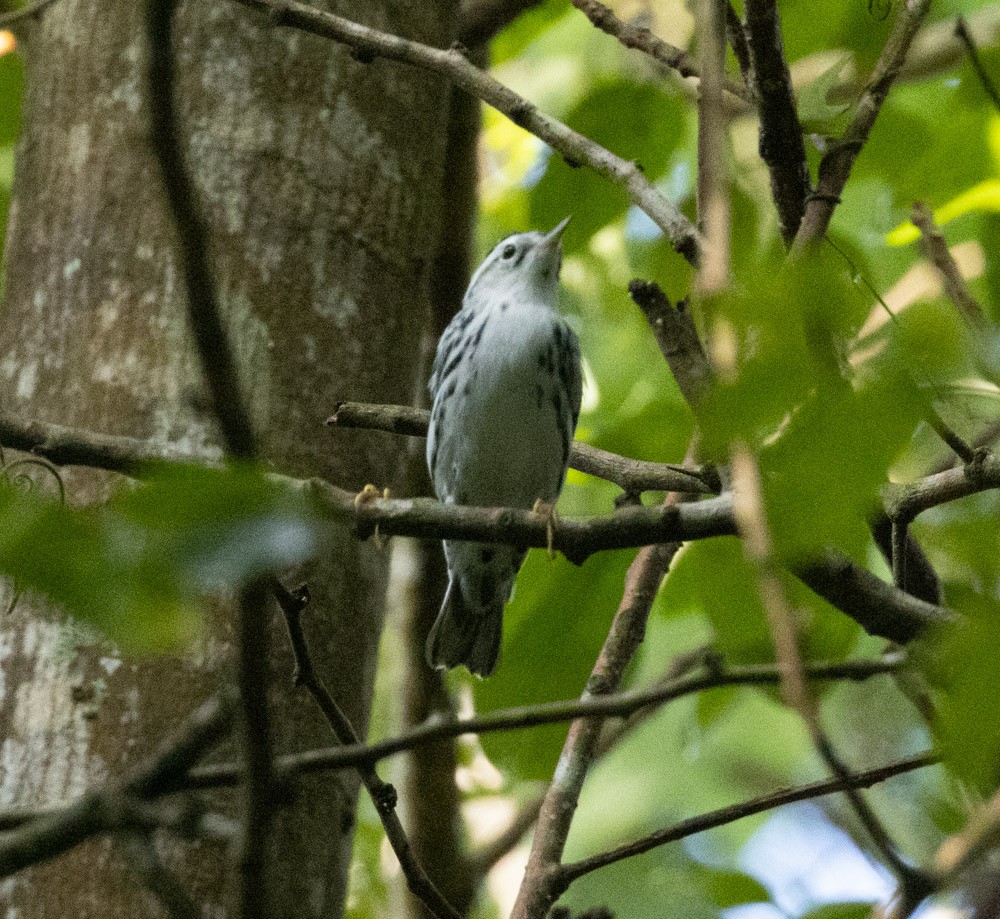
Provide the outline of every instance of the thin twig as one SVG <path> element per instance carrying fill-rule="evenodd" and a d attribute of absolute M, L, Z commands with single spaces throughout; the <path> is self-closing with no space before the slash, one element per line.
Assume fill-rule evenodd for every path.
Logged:
<path fill-rule="evenodd" d="M 912 221 L 921 232 L 921 247 L 926 257 L 935 268 L 940 276 L 946 294 L 955 306 L 963 320 L 974 330 L 981 330 L 985 315 L 982 307 L 970 292 L 939 228 L 934 220 L 933 213 L 925 203 L 917 202 L 912 207 Z"/>
<path fill-rule="evenodd" d="M 990 98 L 996 110 L 1000 113 L 1000 95 L 993 81 L 985 70 L 976 46 L 964 16 L 960 14 L 957 18 L 954 31 L 955 36 L 964 44 L 969 59 L 984 89 Z"/>
<path fill-rule="evenodd" d="M 607 852 L 561 866 L 558 871 L 559 879 L 565 887 L 582 876 L 617 862 L 649 851 L 656 847 L 792 803 L 808 800 L 853 788 L 866 788 L 895 776 L 933 765 L 939 760 L 934 754 L 924 754 L 904 760 L 850 775 L 848 779 L 832 778 L 789 788 L 694 817 Z"/>
<path fill-rule="evenodd" d="M 256 436 L 243 398 L 230 342 L 222 320 L 210 266 L 207 229 L 186 164 L 175 110 L 172 41 L 176 0 L 148 0 L 149 63 L 147 81 L 152 142 L 176 230 L 176 245 L 184 283 L 187 314 L 213 411 L 228 453 L 238 460 L 253 460 L 257 455 Z M 270 627 L 263 585 L 253 582 L 239 591 L 237 675 L 242 711 L 242 744 L 247 773 L 244 791 L 243 835 L 240 862 L 240 912 L 244 919 L 264 919 L 271 914 L 269 874 L 270 838 L 273 821 L 274 786 L 271 731 L 267 698 L 267 663 L 270 659 Z"/>
<path fill-rule="evenodd" d="M 357 771 L 375 807 L 391 846 L 399 861 L 410 891 L 423 903 L 430 913 L 439 919 L 461 919 L 460 915 L 442 896 L 415 857 L 396 810 L 397 795 L 394 787 L 380 779 L 372 761 L 356 763 Z M 295 662 L 294 681 L 307 689 L 322 712 L 338 741 L 346 747 L 361 747 L 361 741 L 351 722 L 331 694 L 314 666 L 301 620 L 309 595 L 305 592 L 291 593 L 273 578 L 270 587 L 283 613 Z"/>
<path fill-rule="evenodd" d="M 731 685 L 779 685 L 781 671 L 774 665 L 745 665 L 738 667 L 713 666 L 709 671 L 680 678 L 674 682 L 645 689 L 596 696 L 586 694 L 579 700 L 544 703 L 501 710 L 475 718 L 428 723 L 372 745 L 351 745 L 320 749 L 278 757 L 275 768 L 283 779 L 311 772 L 357 768 L 361 764 L 374 764 L 384 759 L 445 738 L 523 729 L 584 718 L 626 717 L 635 712 L 701 691 Z M 810 678 L 820 680 L 863 680 L 894 671 L 901 665 L 901 656 L 891 655 L 874 661 L 855 660 L 835 664 L 821 663 L 806 665 Z M 185 787 L 195 789 L 232 786 L 240 780 L 240 768 L 233 764 L 212 764 L 191 771 Z"/>
<path fill-rule="evenodd" d="M 469 61 L 457 48 L 442 50 L 380 31 L 293 0 L 234 0 L 245 6 L 265 12 L 274 25 L 293 27 L 349 45 L 364 58 L 380 57 L 428 70 L 450 79 L 455 85 L 477 97 L 509 118 L 516 124 L 538 137 L 571 161 L 587 165 L 600 175 L 623 187 L 634 204 L 644 211 L 665 234 L 676 251 L 691 263 L 697 263 L 701 242 L 695 228 L 676 206 L 662 196 L 637 163 L 624 160 L 545 113 Z"/>
<path fill-rule="evenodd" d="M 798 118 L 790 74 L 784 52 L 779 15 L 776 0 L 745 0 L 746 32 L 750 51 L 752 80 L 758 102 L 759 120 L 759 149 L 770 175 L 772 196 L 777 209 L 782 237 L 787 245 L 793 241 L 803 216 L 806 198 L 811 189 L 802 129 Z"/>
<path fill-rule="evenodd" d="M 863 147 L 874 125 L 883 103 L 905 60 L 908 51 L 930 7 L 930 0 L 909 0 L 898 5 L 899 11 L 892 30 L 866 87 L 855 107 L 851 121 L 841 137 L 833 143 L 821 160 L 817 188 L 806 204 L 806 210 L 793 244 L 793 250 L 801 251 L 817 243 L 825 234 L 837 203 L 851 173 L 855 160 Z"/>
<path fill-rule="evenodd" d="M 17 828 L 0 836 L 0 877 L 6 877 L 26 867 L 53 858 L 97 834 L 117 829 L 125 818 L 124 825 L 128 825 L 128 801 L 132 799 L 147 800 L 183 789 L 188 774 L 197 762 L 229 734 L 233 718 L 233 706 L 220 697 L 214 697 L 197 709 L 178 733 L 151 761 L 122 783 L 112 782 L 57 811 L 48 810 Z M 233 782 L 239 782 L 243 770 L 237 767 Z"/>
<path fill-rule="evenodd" d="M 775 665 L 746 665 L 730 667 L 701 655 L 702 662 L 712 664 L 703 672 L 661 681 L 646 689 L 506 709 L 475 718 L 428 723 L 378 743 L 341 745 L 277 757 L 276 770 L 284 783 L 304 774 L 357 768 L 449 738 L 525 729 L 592 716 L 633 720 L 638 714 L 647 714 L 666 703 L 702 691 L 731 686 L 779 685 L 781 674 Z M 242 778 L 242 766 L 230 763 L 195 766 L 192 757 L 201 756 L 202 745 L 215 744 L 213 732 L 226 728 L 227 722 L 209 722 L 209 733 L 200 733 L 167 759 L 142 785 L 129 786 L 129 794 L 138 800 L 152 800 L 163 794 L 237 786 Z M 815 662 L 806 665 L 811 680 L 861 681 L 896 672 L 906 659 L 896 652 L 874 660 L 860 659 L 834 663 Z M 73 801 L 37 809 L 0 810 L 0 829 L 10 830 L 38 820 L 59 816 L 81 802 Z M 144 828 L 175 824 L 175 819 L 133 809 L 132 816 L 148 817 L 137 824 Z M 601 752 L 608 746 L 602 736 Z M 4 837 L 0 836 L 0 850 L 2 854 Z"/>
<path fill-rule="evenodd" d="M 745 85 L 749 86 L 751 63 L 750 53 L 745 28 L 731 2 L 726 4 L 726 26 L 727 38 L 732 49 Z"/>
<path fill-rule="evenodd" d="M 700 71 L 695 61 L 689 53 L 659 38 L 650 29 L 624 22 L 608 7 L 597 0 L 571 0 L 574 6 L 584 14 L 594 26 L 620 42 L 624 47 L 644 53 L 664 68 L 685 77 L 700 79 Z M 753 96 L 745 86 L 726 80 L 724 89 L 748 105 L 753 103 Z"/>

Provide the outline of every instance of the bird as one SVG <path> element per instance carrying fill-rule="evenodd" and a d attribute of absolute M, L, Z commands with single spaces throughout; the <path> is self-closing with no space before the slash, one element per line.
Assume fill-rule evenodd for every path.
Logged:
<path fill-rule="evenodd" d="M 432 403 L 425 457 L 437 499 L 447 504 L 549 509 L 550 519 L 564 483 L 582 399 L 581 352 L 576 334 L 557 311 L 562 253 L 561 241 L 569 216 L 548 233 L 533 231 L 512 235 L 499 242 L 473 274 L 459 310 L 439 339 L 429 382 Z M 448 583 L 441 610 L 429 633 L 425 649 L 428 665 L 439 670 L 464 665 L 471 673 L 484 678 L 495 670 L 501 646 L 503 611 L 527 551 L 513 546 L 444 540 Z"/>

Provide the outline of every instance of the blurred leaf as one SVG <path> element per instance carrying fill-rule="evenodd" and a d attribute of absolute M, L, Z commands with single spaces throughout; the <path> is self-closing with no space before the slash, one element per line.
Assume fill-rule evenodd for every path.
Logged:
<path fill-rule="evenodd" d="M 770 903 L 770 895 L 766 888 L 754 878 L 742 872 L 719 870 L 695 863 L 692 867 L 693 873 L 700 878 L 711 901 L 722 910 L 749 903 Z"/>
<path fill-rule="evenodd" d="M 921 415 L 912 387 L 905 380 L 896 385 L 869 385 L 857 392 L 845 384 L 819 386 L 791 418 L 776 441 L 761 452 L 760 464 L 767 515 L 778 554 L 793 561 L 816 554 L 828 546 L 836 546 L 857 558 L 868 541 L 865 521 L 880 504 L 879 489 L 887 479 L 888 469 L 908 441 Z"/>
<path fill-rule="evenodd" d="M 99 508 L 73 508 L 5 486 L 0 493 L 0 571 L 21 588 L 36 591 L 97 628 L 127 649 L 162 649 L 182 644 L 191 638 L 200 624 L 200 595 L 207 590 L 231 589 L 248 577 L 297 561 L 312 552 L 315 527 L 303 503 L 252 470 L 219 471 L 192 469 L 160 469 L 152 484 L 126 491 Z"/>
<path fill-rule="evenodd" d="M 817 77 L 809 82 L 798 94 L 797 105 L 800 121 L 804 131 L 828 134 L 838 133 L 842 127 L 843 117 L 850 107 L 849 102 L 831 102 L 831 93 L 840 83 L 845 69 L 852 64 L 852 56 L 845 52 L 838 57 L 830 66 Z"/>
<path fill-rule="evenodd" d="M 869 919 L 876 904 L 872 902 L 828 904 L 802 914 L 801 919 Z"/>
<path fill-rule="evenodd" d="M 714 630 L 713 647 L 731 664 L 770 662 L 774 660 L 774 650 L 766 617 L 755 578 L 738 539 L 729 537 L 703 541 L 688 545 L 675 562 L 660 592 L 659 603 L 665 610 L 687 612 L 697 609 L 712 622 Z M 852 620 L 830 606 L 789 575 L 783 578 L 786 595 L 799 614 L 803 653 L 809 659 L 835 660 L 847 655 L 859 629 Z M 721 714 L 724 707 L 716 709 L 712 702 L 706 702 L 706 713 L 711 713 L 713 719 Z M 725 697 L 725 692 L 713 692 L 708 695 Z"/>
<path fill-rule="evenodd" d="M 560 557 L 551 562 L 543 551 L 531 551 L 519 576 L 514 598 L 505 611 L 505 639 L 498 669 L 488 680 L 476 681 L 474 687 L 477 711 L 487 712 L 504 707 L 580 697 L 622 595 L 625 574 L 633 553 L 627 552 L 602 553 L 591 557 L 579 568 Z M 519 732 L 501 732 L 482 736 L 483 746 L 490 758 L 511 775 L 524 780 L 550 780 L 568 728 L 560 724 L 531 730 L 530 735 Z"/>
<path fill-rule="evenodd" d="M 608 148 L 623 158 L 639 162 L 648 176 L 655 179 L 667 168 L 673 148 L 684 138 L 680 100 L 666 96 L 660 86 L 621 80 L 597 86 L 566 116 L 569 126 Z M 568 214 L 574 214 L 573 229 L 565 240 L 569 252 L 586 243 L 593 234 L 616 218 L 623 217 L 628 206 L 628 196 L 622 188 L 586 168 L 573 168 L 560 156 L 553 154 L 531 200 L 531 224 L 542 228 L 552 226 Z"/>
<path fill-rule="evenodd" d="M 946 764 L 962 779 L 986 796 L 995 789 L 1000 771 L 1000 660 L 996 653 L 1000 638 L 1000 603 L 957 585 L 949 585 L 948 602 L 963 617 L 962 621 L 940 632 L 934 655 L 925 655 L 924 664 L 931 682 L 941 689 L 935 728 Z"/>

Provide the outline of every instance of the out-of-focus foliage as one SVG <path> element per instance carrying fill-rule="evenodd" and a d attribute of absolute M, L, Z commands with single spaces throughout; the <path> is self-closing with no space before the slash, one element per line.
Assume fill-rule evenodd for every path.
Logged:
<path fill-rule="evenodd" d="M 229 591 L 252 577 L 301 561 L 315 549 L 316 521 L 305 502 L 252 469 L 213 470 L 164 468 L 153 471 L 151 483 L 122 491 L 99 508 L 75 508 L 0 480 L 0 573 L 12 579 L 17 590 L 38 591 L 76 617 L 97 628 L 127 650 L 163 650 L 188 642 L 199 627 L 202 599 L 209 592 Z"/>
<path fill-rule="evenodd" d="M 798 560 L 832 544 L 885 577 L 889 576 L 865 526 L 884 482 L 922 476 L 950 457 L 928 422 L 930 406 L 962 437 L 972 440 L 1000 413 L 999 392 L 979 375 L 998 363 L 993 338 L 969 336 L 920 252 L 907 222 L 916 199 L 934 208 L 972 289 L 994 321 L 1000 317 L 1000 120 L 968 62 L 940 65 L 918 44 L 912 55 L 930 61 L 920 79 L 893 87 L 835 213 L 828 244 L 793 266 L 785 264 L 753 115 L 735 116 L 728 136 L 732 215 L 732 285 L 695 315 L 703 334 L 727 356 L 727 373 L 700 415 L 703 454 L 723 460 L 735 440 L 748 444 L 760 458 L 768 518 L 782 558 Z M 153 648 L 182 638 L 195 624 L 199 595 L 308 552 L 314 531 L 309 514 L 254 476 L 199 474 L 123 494 L 101 512 L 77 511 L 7 492 L 0 507 L 0 566 L 24 587 L 43 591 L 127 645 Z M 578 438 L 632 457 L 681 462 L 696 424 L 625 285 L 634 276 L 657 281 L 673 300 L 691 294 L 692 270 L 618 188 L 564 159 L 494 112 L 485 112 L 481 145 L 481 251 L 508 233 L 550 226 L 572 213 L 565 243 L 563 307 L 581 338 L 587 380 Z M 962 628 L 924 639 L 919 672 L 940 708 L 932 732 L 891 678 L 816 686 L 823 722 L 850 767 L 869 768 L 940 745 L 947 764 L 872 787 L 866 796 L 909 858 L 924 862 L 964 822 L 969 795 L 996 786 L 1000 683 L 995 656 L 1000 573 L 997 496 L 989 493 L 923 514 L 913 529 L 943 580 L 947 604 L 968 618 Z M 565 857 L 579 859 L 706 811 L 827 775 L 798 716 L 783 705 L 774 687 L 718 689 L 680 700 L 652 714 L 597 763 L 585 786 Z M 690 217 L 694 215 L 698 133 L 690 88 L 599 32 L 566 0 L 544 0 L 496 39 L 492 58 L 499 78 L 554 115 L 631 160 Z M 828 860 L 849 867 L 809 883 L 761 864 L 752 844 L 774 819 L 760 814 L 587 875 L 562 900 L 575 911 L 603 904 L 629 919 L 766 915 L 843 919 L 869 915 L 872 892 L 858 881 L 872 845 L 842 801 L 829 796 L 812 807 L 810 820 L 843 829 Z M 631 551 L 595 555 L 581 568 L 531 552 L 508 610 L 500 667 L 486 682 L 452 674 L 451 685 L 480 711 L 579 696 L 618 604 Z M 732 665 L 772 661 L 774 654 L 756 584 L 736 539 L 721 539 L 684 547 L 659 592 L 640 655 L 625 677 L 631 687 L 657 680 L 677 654 L 708 644 Z M 779 6 L 813 173 L 864 84 L 904 0 L 809 0 L 782 0 Z M 482 841 L 554 772 L 566 726 L 489 735 L 462 747 L 463 788 L 470 789 L 471 834 Z M 810 661 L 875 656 L 884 646 L 789 576 L 784 582 Z M 399 914 L 374 812 L 361 810 L 349 914 L 358 919 Z M 684 0 L 615 0 L 615 11 L 680 46 L 690 47 L 694 21 Z M 0 56 L 0 219 L 6 215 L 21 75 L 18 58 Z M 559 505 L 565 517 L 610 512 L 617 489 L 573 473 Z M 950 42 L 954 14 L 1000 19 L 1000 2 L 935 0 L 932 41 Z M 507 913 L 521 875 L 522 850 L 496 870 L 483 917 Z M 386 734 L 400 686 L 387 679 L 372 731 Z M 1000 79 L 1000 53 L 984 48 L 985 67 Z"/>

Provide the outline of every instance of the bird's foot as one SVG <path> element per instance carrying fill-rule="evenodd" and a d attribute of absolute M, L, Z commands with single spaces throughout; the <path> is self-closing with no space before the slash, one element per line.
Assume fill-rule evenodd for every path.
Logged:
<path fill-rule="evenodd" d="M 362 505 L 367 504 L 379 499 L 389 499 L 391 495 L 390 489 L 386 488 L 380 489 L 373 484 L 369 483 L 355 496 L 354 503 L 356 509 L 360 509 Z M 374 528 L 373 539 L 378 550 L 382 550 L 385 546 L 387 541 L 380 532 L 377 523 Z"/>
<path fill-rule="evenodd" d="M 354 502 L 356 508 L 360 508 L 363 504 L 369 503 L 378 499 L 389 499 L 391 495 L 389 488 L 380 489 L 373 484 L 367 483 L 363 488 L 355 497 Z"/>
<path fill-rule="evenodd" d="M 531 512 L 538 515 L 546 518 L 547 552 L 550 560 L 555 558 L 554 541 L 554 533 L 555 525 L 558 521 L 558 517 L 555 502 L 547 502 L 540 498 L 535 501 Z"/>

